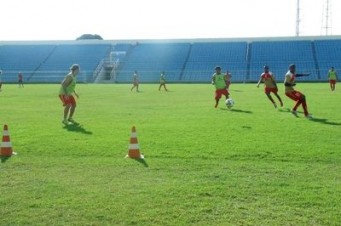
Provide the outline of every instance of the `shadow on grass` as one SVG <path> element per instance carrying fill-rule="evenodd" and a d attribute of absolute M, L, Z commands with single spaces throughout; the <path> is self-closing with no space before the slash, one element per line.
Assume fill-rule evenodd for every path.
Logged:
<path fill-rule="evenodd" d="M 241 90 L 231 90 L 229 91 L 236 92 L 244 92 Z"/>
<path fill-rule="evenodd" d="M 73 124 L 69 125 L 64 125 L 64 127 L 62 127 L 68 131 L 73 132 L 77 132 L 89 135 L 92 135 L 92 132 L 85 129 L 82 125 L 78 124 Z"/>
<path fill-rule="evenodd" d="M 136 161 L 140 163 L 146 167 L 150 167 L 149 166 L 145 160 L 146 159 L 133 159 Z"/>
<path fill-rule="evenodd" d="M 1 163 L 5 163 L 10 157 L 11 156 L 1 156 L 0 159 L 1 159 Z"/>
<path fill-rule="evenodd" d="M 129 158 L 128 155 L 124 158 L 132 159 L 140 163 L 146 167 L 150 167 L 149 166 L 145 160 L 144 158 Z"/>
<path fill-rule="evenodd" d="M 320 123 L 324 124 L 329 125 L 341 126 L 341 123 L 333 122 L 328 121 L 328 119 L 321 118 L 317 118 L 313 116 L 310 120 L 311 121 Z M 291 110 L 288 108 L 284 109 L 279 109 L 280 113 L 281 112 L 291 113 Z M 292 115 L 294 116 L 298 118 L 300 117 L 297 115 Z M 303 112 L 299 111 L 296 112 L 303 114 Z"/>
<path fill-rule="evenodd" d="M 250 111 L 238 109 L 233 108 L 229 109 L 225 108 L 221 108 L 221 110 L 225 110 L 235 112 L 242 113 L 246 113 L 250 114 L 254 112 Z"/>
<path fill-rule="evenodd" d="M 318 118 L 314 118 L 314 116 L 311 120 L 310 118 L 310 121 L 316 122 L 324 124 L 331 125 L 340 126 L 341 124 L 341 123 L 333 122 L 329 122 L 328 119 Z"/>

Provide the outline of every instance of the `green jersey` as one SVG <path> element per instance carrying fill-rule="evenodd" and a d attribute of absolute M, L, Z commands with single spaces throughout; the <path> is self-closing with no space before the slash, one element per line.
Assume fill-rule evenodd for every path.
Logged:
<path fill-rule="evenodd" d="M 328 74 L 329 79 L 332 80 L 336 80 L 337 76 L 336 73 L 336 71 L 334 71 L 330 70 Z"/>
<path fill-rule="evenodd" d="M 213 84 L 215 85 L 216 89 L 222 89 L 226 88 L 226 82 L 224 74 L 221 73 L 221 74 L 214 73 L 212 77 Z"/>
<path fill-rule="evenodd" d="M 166 76 L 162 75 L 160 77 L 160 82 L 161 84 L 165 84 L 166 82 L 165 77 Z"/>
<path fill-rule="evenodd" d="M 69 85 L 65 88 L 64 88 L 62 84 L 60 90 L 59 94 L 64 95 L 62 94 L 70 95 L 74 93 L 75 91 L 76 82 L 76 78 L 70 73 L 71 74 L 68 74 L 65 78 L 62 83 L 67 79 L 70 79 L 71 77 L 71 81 Z"/>

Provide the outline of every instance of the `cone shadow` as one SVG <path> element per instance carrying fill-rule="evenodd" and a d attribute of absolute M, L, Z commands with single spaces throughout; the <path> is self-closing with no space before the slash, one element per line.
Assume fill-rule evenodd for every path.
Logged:
<path fill-rule="evenodd" d="M 134 160 L 142 164 L 146 167 L 150 167 L 149 166 L 145 160 L 146 159 L 139 159 L 133 158 Z"/>
<path fill-rule="evenodd" d="M 5 163 L 10 157 L 11 156 L 1 156 L 0 159 L 1 159 L 1 163 Z"/>

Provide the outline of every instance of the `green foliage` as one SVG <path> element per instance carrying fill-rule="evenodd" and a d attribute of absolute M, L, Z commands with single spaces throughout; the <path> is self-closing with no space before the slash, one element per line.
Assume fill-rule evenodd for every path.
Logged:
<path fill-rule="evenodd" d="M 314 117 L 311 121 L 303 117 L 302 109 L 297 119 L 288 110 L 295 104 L 279 91 L 286 107 L 276 110 L 264 94 L 262 88 L 257 89 L 254 84 L 232 84 L 230 93 L 236 105 L 228 111 L 222 100 L 218 109 L 214 109 L 214 88 L 209 84 L 192 85 L 180 84 L 168 84 L 169 92 L 158 91 L 158 85 L 142 84 L 139 93 L 130 91 L 130 85 L 110 85 L 78 84 L 76 89 L 80 95 L 74 119 L 82 125 L 65 127 L 61 122 L 63 109 L 58 98 L 58 85 L 27 85 L 23 88 L 4 84 L 0 93 L 0 123 L 8 125 L 13 148 L 17 155 L 0 162 L 0 207 L 1 225 L 308 225 L 339 225 L 341 217 L 341 158 L 340 149 L 341 145 L 340 90 L 330 92 L 328 84 L 298 84 L 296 88 L 306 94 L 309 108 Z M 140 150 L 145 156 L 145 162 L 126 158 L 132 125 L 136 126 Z"/>

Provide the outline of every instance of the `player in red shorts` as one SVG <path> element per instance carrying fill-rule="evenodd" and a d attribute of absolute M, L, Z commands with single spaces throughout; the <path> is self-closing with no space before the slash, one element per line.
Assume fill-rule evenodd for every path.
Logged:
<path fill-rule="evenodd" d="M 134 71 L 133 78 L 133 85 L 131 89 L 131 91 L 135 88 L 136 88 L 136 92 L 139 92 L 139 76 L 137 71 Z"/>
<path fill-rule="evenodd" d="M 20 72 L 19 71 L 18 78 L 18 83 L 19 87 L 24 87 L 23 80 L 23 74 Z"/>
<path fill-rule="evenodd" d="M 265 88 L 264 89 L 266 95 L 270 101 L 271 101 L 275 108 L 277 108 L 277 106 L 275 102 L 270 94 L 271 92 L 276 96 L 279 101 L 281 106 L 283 106 L 283 103 L 279 95 L 278 94 L 278 90 L 276 82 L 272 72 L 269 71 L 269 66 L 264 66 L 264 71 L 261 75 L 257 85 L 258 88 L 260 84 L 263 80 Z"/>
<path fill-rule="evenodd" d="M 334 91 L 335 89 L 335 87 L 337 79 L 337 74 L 335 70 L 334 71 L 334 67 L 331 67 L 329 71 L 328 72 L 328 77 L 330 85 L 331 90 Z"/>
<path fill-rule="evenodd" d="M 308 112 L 308 110 L 305 95 L 298 91 L 294 89 L 295 84 L 296 85 L 295 81 L 296 77 L 307 76 L 311 75 L 309 74 L 296 74 L 296 66 L 292 63 L 289 67 L 289 71 L 286 73 L 284 82 L 285 88 L 285 95 L 296 102 L 294 106 L 291 111 L 293 115 L 297 116 L 297 108 L 301 105 L 302 105 L 304 112 L 305 117 L 309 119 L 313 118 L 312 117 Z"/>
<path fill-rule="evenodd" d="M 80 68 L 78 64 L 74 64 L 70 67 L 70 71 L 65 77 L 61 84 L 59 95 L 64 107 L 64 117 L 62 122 L 66 125 L 75 124 L 79 124 L 73 120 L 73 115 L 75 111 L 76 105 L 76 101 L 73 95 L 75 95 L 78 99 L 79 95 L 75 92 L 76 81 L 76 77 L 80 70 Z"/>
<path fill-rule="evenodd" d="M 225 75 L 221 73 L 221 67 L 217 66 L 216 68 L 215 66 L 215 72 L 212 76 L 211 84 L 215 85 L 216 90 L 215 93 L 215 108 L 217 108 L 220 99 L 223 94 L 228 100 L 229 94 L 229 93 L 226 87 L 226 79 Z"/>

